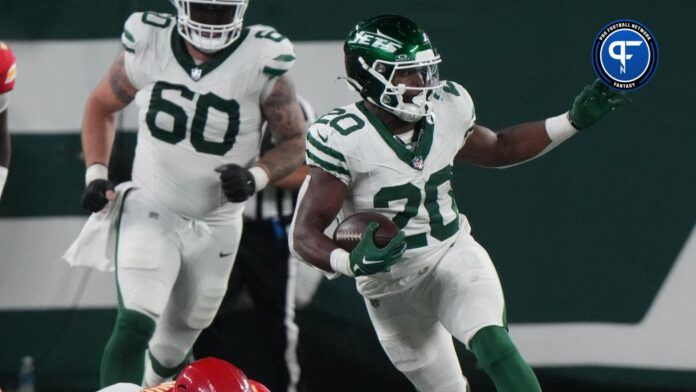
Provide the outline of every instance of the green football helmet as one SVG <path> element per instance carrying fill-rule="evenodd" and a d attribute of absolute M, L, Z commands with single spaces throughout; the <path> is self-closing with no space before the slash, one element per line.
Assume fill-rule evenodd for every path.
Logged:
<path fill-rule="evenodd" d="M 440 57 L 433 48 L 425 32 L 413 21 L 400 15 L 380 15 L 361 21 L 351 30 L 344 44 L 345 64 L 348 84 L 366 100 L 395 115 L 404 121 L 415 122 L 425 117 L 432 122 L 433 103 L 431 101 L 443 84 L 439 79 L 438 65 L 441 61 Z M 419 73 L 423 83 L 417 87 L 391 83 L 397 73 L 414 73 Z M 406 92 L 412 97 L 408 103 L 404 96 Z"/>

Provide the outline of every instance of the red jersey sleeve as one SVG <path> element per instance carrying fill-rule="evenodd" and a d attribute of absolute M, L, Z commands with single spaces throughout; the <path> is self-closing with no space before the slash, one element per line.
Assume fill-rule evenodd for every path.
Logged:
<path fill-rule="evenodd" d="M 13 89 L 16 77 L 16 59 L 10 48 L 4 43 L 0 41 L 0 94 L 3 94 Z"/>

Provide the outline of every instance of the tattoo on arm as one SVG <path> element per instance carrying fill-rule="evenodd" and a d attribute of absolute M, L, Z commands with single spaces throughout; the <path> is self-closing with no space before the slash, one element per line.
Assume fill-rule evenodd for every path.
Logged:
<path fill-rule="evenodd" d="M 121 52 L 114 62 L 110 70 L 109 82 L 112 91 L 117 98 L 122 102 L 126 104 L 130 103 L 134 98 L 136 91 L 130 82 L 125 70 L 125 53 Z"/>
<path fill-rule="evenodd" d="M 276 146 L 265 153 L 260 160 L 260 164 L 266 168 L 272 181 L 282 178 L 304 163 L 304 130 L 306 126 L 306 122 L 291 82 L 287 77 L 281 76 L 276 82 L 271 93 L 262 104 L 262 110 L 269 127 L 277 141 Z"/>

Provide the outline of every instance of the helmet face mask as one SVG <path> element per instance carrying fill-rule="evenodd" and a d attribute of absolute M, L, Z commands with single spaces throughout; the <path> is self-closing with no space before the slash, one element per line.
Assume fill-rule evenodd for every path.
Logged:
<path fill-rule="evenodd" d="M 438 66 L 441 60 L 432 47 L 424 31 L 414 22 L 407 18 L 395 15 L 381 15 L 359 23 L 349 34 L 344 47 L 349 85 L 359 92 L 363 98 L 407 122 L 414 122 L 426 117 L 431 120 L 433 108 L 432 99 L 443 86 L 439 79 Z"/>
<path fill-rule="evenodd" d="M 243 17 L 248 4 L 248 0 L 172 0 L 177 10 L 177 28 L 180 35 L 197 49 L 205 53 L 211 53 L 221 50 L 233 43 L 240 36 L 243 25 Z"/>

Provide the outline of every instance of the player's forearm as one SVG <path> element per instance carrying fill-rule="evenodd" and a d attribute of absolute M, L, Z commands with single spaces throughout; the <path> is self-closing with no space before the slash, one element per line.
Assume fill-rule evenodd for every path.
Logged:
<path fill-rule="evenodd" d="M 114 113 L 104 109 L 99 104 L 95 99 L 90 98 L 87 103 L 82 125 L 82 131 L 81 135 L 84 160 L 87 167 L 95 163 L 101 163 L 108 166 L 115 133 Z"/>
<path fill-rule="evenodd" d="M 566 112 L 564 114 L 541 121 L 520 124 L 500 131 L 497 136 L 500 152 L 497 162 L 492 166 L 500 168 L 505 168 L 517 165 L 539 157 L 557 146 L 575 134 L 578 131 L 571 125 Z"/>
<path fill-rule="evenodd" d="M 293 247 L 295 252 L 305 261 L 327 272 L 334 272 L 330 263 L 330 255 L 338 246 L 332 240 L 325 236 L 323 232 L 313 227 L 308 228 L 298 222 L 295 226 L 295 230 L 293 238 Z"/>
<path fill-rule="evenodd" d="M 503 129 L 497 133 L 497 142 L 499 154 L 495 166 L 504 166 L 519 163 L 534 157 L 546 148 L 551 142 L 543 121 L 532 122 L 519 124 Z"/>
<path fill-rule="evenodd" d="M 303 134 L 299 134 L 293 137 L 285 139 L 280 142 L 274 147 L 266 152 L 259 160 L 260 165 L 268 172 L 270 182 L 272 183 L 281 179 L 287 176 L 304 163 L 305 155 L 305 142 Z"/>
<path fill-rule="evenodd" d="M 296 169 L 288 175 L 273 183 L 272 185 L 277 188 L 282 189 L 287 189 L 294 190 L 299 189 L 306 177 L 309 173 L 309 167 L 305 165 L 301 165 L 300 167 Z"/>

